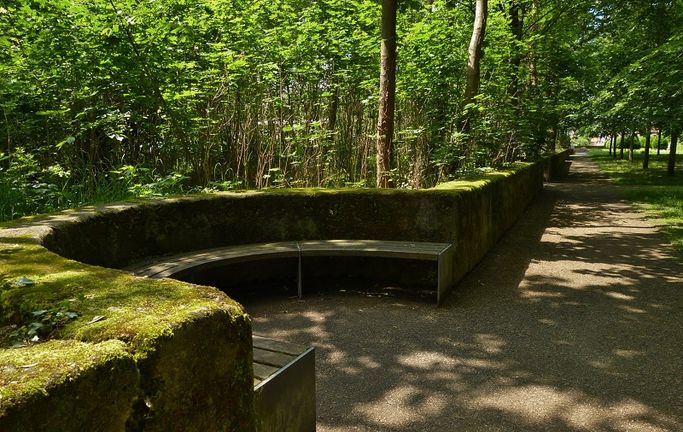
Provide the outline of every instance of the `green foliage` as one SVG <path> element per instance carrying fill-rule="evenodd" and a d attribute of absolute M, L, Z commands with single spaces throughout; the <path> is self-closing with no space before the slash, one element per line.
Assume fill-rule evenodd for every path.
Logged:
<path fill-rule="evenodd" d="M 6 220 L 26 214 L 31 214 L 43 211 L 49 211 L 72 204 L 64 191 L 71 173 L 58 164 L 54 164 L 44 167 L 40 166 L 35 155 L 27 152 L 22 148 L 16 148 L 11 159 L 0 152 L 0 159 L 7 163 L 7 168 L 3 169 L 0 165 L 0 220 Z"/>
<path fill-rule="evenodd" d="M 158 174 L 150 169 L 127 165 L 99 176 L 97 182 L 79 183 L 75 181 L 71 171 L 65 170 L 60 164 L 53 164 L 46 167 L 40 167 L 36 155 L 27 152 L 22 148 L 16 148 L 11 159 L 2 157 L 8 164 L 7 169 L 0 167 L 0 221 L 33 214 L 50 212 L 61 209 L 70 208 L 92 203 L 116 201 L 140 197 L 155 197 L 192 191 L 186 184 L 189 177 L 173 172 L 167 175 Z"/>
<path fill-rule="evenodd" d="M 680 85 L 683 67 L 683 34 L 680 30 L 683 23 L 683 4 L 679 1 L 636 2 L 625 8 L 619 2 L 601 1 L 599 7 L 605 19 L 596 22 L 597 37 L 591 42 L 594 52 L 594 60 L 602 78 L 595 80 L 595 96 L 585 100 L 585 115 L 594 117 L 593 126 L 597 133 L 619 133 L 623 131 L 648 131 L 653 127 L 670 131 L 683 128 L 681 121 L 683 117 Z"/>
<path fill-rule="evenodd" d="M 110 172 L 113 176 L 111 181 L 114 189 L 119 190 L 123 190 L 132 197 L 159 197 L 171 194 L 184 192 L 188 190 L 184 185 L 188 177 L 179 173 L 173 173 L 164 176 L 156 175 L 151 169 L 129 165 L 124 166 Z"/>
<path fill-rule="evenodd" d="M 78 314 L 70 310 L 70 306 L 68 302 L 63 302 L 45 309 L 31 311 L 30 316 L 25 317 L 21 324 L 10 325 L 8 329 L 9 333 L 8 338 L 11 342 L 13 347 L 19 347 L 28 345 L 32 343 L 42 342 L 51 339 L 58 330 L 66 325 L 67 322 L 77 318 Z"/>
<path fill-rule="evenodd" d="M 35 161 L 33 178 L 51 188 L 51 199 L 46 192 L 7 196 L 0 202 L 12 202 L 3 219 L 49 207 L 66 206 L 65 189 L 82 188 L 78 195 L 98 195 L 102 189 L 114 196 L 153 195 L 193 185 L 229 189 L 235 187 L 339 186 L 346 184 L 369 184 L 374 176 L 374 137 L 376 122 L 380 6 L 372 0 L 303 2 L 290 0 L 244 2 L 239 0 L 114 0 L 31 2 L 13 0 L 0 13 L 2 53 L 0 135 L 7 140 L 8 165 L 25 167 L 20 148 Z M 511 55 L 526 56 L 544 43 L 541 35 L 529 34 L 517 41 L 512 35 L 505 10 L 492 9 L 482 80 L 482 94 L 476 105 L 481 117 L 472 133 L 479 144 L 473 160 L 467 161 L 460 126 L 467 44 L 472 23 L 472 10 L 458 3 L 441 0 L 405 4 L 399 14 L 399 37 L 397 113 L 394 183 L 408 187 L 423 187 L 467 167 L 495 165 L 540 153 L 536 146 L 549 136 L 531 125 L 546 121 L 547 106 L 527 109 L 521 102 L 523 93 L 533 107 L 545 92 L 520 84 L 512 96 L 512 81 L 525 83 L 528 67 L 510 65 Z M 48 181 L 43 171 L 52 166 L 61 167 L 70 180 Z M 141 181 L 112 178 L 112 171 L 122 172 L 134 166 Z"/>
<path fill-rule="evenodd" d="M 584 135 L 578 135 L 572 142 L 575 147 L 588 147 L 591 143 L 590 138 Z"/>
<path fill-rule="evenodd" d="M 100 200 L 165 194 L 197 188 L 217 189 L 362 185 L 373 184 L 378 94 L 380 4 L 372 0 L 273 1 L 213 0 L 77 0 L 41 1 L 9 0 L 0 11 L 0 135 L 5 159 L 0 161 L 0 210 L 2 219 Z M 468 44 L 474 13 L 466 2 L 435 0 L 403 2 L 398 18 L 397 102 L 392 178 L 398 186 L 419 189 L 482 167 L 497 167 L 518 160 L 532 159 L 566 145 L 569 132 L 581 127 L 592 133 L 644 130 L 649 124 L 669 129 L 680 116 L 681 26 L 680 1 L 640 3 L 627 7 L 615 1 L 503 1 L 490 8 L 482 65 L 481 94 L 466 108 L 463 101 Z M 462 128 L 465 111 L 474 115 L 467 136 Z"/>

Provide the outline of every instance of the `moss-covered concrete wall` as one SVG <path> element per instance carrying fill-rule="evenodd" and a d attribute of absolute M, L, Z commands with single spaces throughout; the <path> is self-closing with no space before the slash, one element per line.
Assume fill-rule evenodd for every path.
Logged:
<path fill-rule="evenodd" d="M 216 289 L 167 280 L 146 280 L 115 270 L 145 257 L 233 244 L 314 239 L 375 239 L 449 242 L 455 245 L 454 267 L 456 280 L 471 270 L 497 240 L 514 223 L 541 188 L 547 163 L 521 164 L 511 171 L 491 173 L 476 180 L 445 183 L 431 190 L 287 190 L 218 194 L 86 208 L 21 220 L 0 228 L 0 312 L 3 328 L 20 326 L 34 311 L 65 302 L 78 316 L 49 334 L 50 341 L 12 349 L 5 340 L 0 348 L 0 430 L 12 430 L 15 424 L 31 425 L 21 430 L 121 430 L 123 424 L 129 430 L 179 431 L 254 430 L 250 322 L 241 306 Z M 24 276 L 34 282 L 29 285 L 15 283 Z"/>
<path fill-rule="evenodd" d="M 572 149 L 568 149 L 558 152 L 548 157 L 543 161 L 544 167 L 544 179 L 547 181 L 553 181 L 561 179 L 568 175 L 571 162 L 568 160 L 573 151 Z"/>
<path fill-rule="evenodd" d="M 468 272 L 518 217 L 541 188 L 547 163 L 521 164 L 513 170 L 489 174 L 475 181 L 459 181 L 446 183 L 429 190 L 278 190 L 207 195 L 119 205 L 61 213 L 47 218 L 50 229 L 44 232 L 42 243 L 60 255 L 91 264 L 119 268 L 146 257 L 233 244 L 314 239 L 373 239 L 451 242 L 456 246 L 455 262 L 456 280 Z"/>
<path fill-rule="evenodd" d="M 21 235 L 15 230 L 0 230 L 0 410 L 0 431 L 249 431 L 255 429 L 252 408 L 253 382 L 250 320 L 241 306 L 216 289 L 167 280 L 155 281 L 137 278 L 120 271 L 88 265 L 66 259 L 38 245 L 41 229 L 31 233 L 30 228 Z M 38 335 L 37 342 L 13 337 L 11 332 L 41 320 L 35 317 L 67 312 L 71 318 Z"/>

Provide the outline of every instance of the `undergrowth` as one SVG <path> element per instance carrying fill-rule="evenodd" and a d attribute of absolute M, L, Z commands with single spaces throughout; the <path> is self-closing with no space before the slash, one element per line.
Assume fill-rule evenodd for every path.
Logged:
<path fill-rule="evenodd" d="M 112 171 L 97 181 L 83 181 L 84 173 L 73 173 L 56 164 L 45 167 L 40 165 L 33 155 L 20 148 L 13 153 L 11 159 L 0 152 L 0 221 L 12 220 L 24 216 L 45 213 L 92 204 L 120 201 L 134 198 L 157 197 L 194 191 L 187 184 L 187 177 L 179 173 L 172 173 L 168 175 L 160 175 L 148 168 L 126 165 Z"/>

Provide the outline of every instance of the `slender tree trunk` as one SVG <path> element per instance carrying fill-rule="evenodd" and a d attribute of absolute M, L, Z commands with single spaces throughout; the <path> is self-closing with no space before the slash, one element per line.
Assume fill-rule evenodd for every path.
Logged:
<path fill-rule="evenodd" d="M 521 115 L 521 97 L 519 87 L 521 64 L 522 60 L 521 45 L 523 37 L 523 15 L 520 14 L 520 9 L 519 0 L 511 0 L 508 11 L 510 20 L 510 28 L 511 32 L 514 37 L 510 46 L 511 54 L 510 63 L 512 67 L 512 74 L 508 90 L 514 114 L 518 119 Z M 515 145 L 517 140 L 515 131 L 509 131 L 504 159 L 507 162 L 513 160 Z"/>
<path fill-rule="evenodd" d="M 610 156 L 612 156 L 612 135 L 610 135 L 609 138 L 609 146 L 607 148 L 607 154 Z"/>
<path fill-rule="evenodd" d="M 480 69 L 482 53 L 482 47 L 486 31 L 486 27 L 488 11 L 488 0 L 476 0 L 475 19 L 474 17 L 473 30 L 468 51 L 469 55 L 468 60 L 466 89 L 464 94 L 465 114 L 462 125 L 462 131 L 466 134 L 470 133 L 472 126 L 472 118 L 476 110 L 472 109 L 471 105 L 475 103 L 475 98 L 479 92 L 480 84 Z M 474 153 L 474 142 L 472 137 L 469 137 L 467 152 L 471 160 Z"/>
<path fill-rule="evenodd" d="M 532 40 L 531 46 L 529 48 L 529 73 L 530 85 L 533 87 L 537 87 L 538 83 L 538 77 L 536 53 L 535 47 L 536 43 Z M 529 31 L 532 36 L 538 34 L 538 19 L 540 12 L 540 0 L 533 0 L 531 12 L 532 17 L 531 18 L 532 23 L 529 27 Z"/>
<path fill-rule="evenodd" d="M 669 150 L 667 176 L 674 176 L 675 172 L 676 155 L 677 149 L 678 131 L 673 130 L 671 134 L 671 138 Z"/>
<path fill-rule="evenodd" d="M 332 91 L 332 93 L 328 109 L 328 129 L 332 134 L 336 129 L 338 113 L 339 100 L 338 89 L 336 85 Z"/>
<path fill-rule="evenodd" d="M 659 157 L 660 153 L 660 150 L 662 133 L 661 128 L 658 129 L 657 146 L 657 154 Z"/>
<path fill-rule="evenodd" d="M 634 144 L 634 142 L 636 137 L 636 133 L 635 129 L 632 133 L 631 138 L 629 142 L 629 151 L 628 158 L 629 162 L 633 162 Z"/>
<path fill-rule="evenodd" d="M 520 50 L 520 46 L 523 36 L 523 22 L 520 16 L 520 11 L 519 0 L 511 0 L 509 5 L 510 29 L 514 37 L 513 44 L 511 48 L 512 54 L 510 62 L 513 67 L 513 72 L 509 89 L 513 103 L 514 108 L 519 108 L 519 73 L 522 57 Z"/>
<path fill-rule="evenodd" d="M 480 69 L 483 41 L 485 36 L 488 10 L 488 0 L 476 0 L 476 8 L 472 34 L 468 51 L 469 55 L 467 73 L 467 80 L 464 98 L 465 106 L 474 103 L 480 87 Z M 470 115 L 468 113 L 465 120 L 465 125 L 469 126 L 469 119 Z"/>
<path fill-rule="evenodd" d="M 621 135 L 620 144 L 620 159 L 622 159 L 623 161 L 624 155 L 624 147 L 625 131 L 622 131 Z"/>
<path fill-rule="evenodd" d="M 649 164 L 650 146 L 651 140 L 650 125 L 648 125 L 646 130 L 646 134 L 645 151 L 643 161 L 643 169 L 648 169 Z"/>
<path fill-rule="evenodd" d="M 613 135 L 610 135 L 609 147 L 608 151 L 608 155 L 611 156 L 612 154 L 613 139 Z"/>
<path fill-rule="evenodd" d="M 7 157 L 4 161 L 0 162 L 0 166 L 4 166 L 5 168 L 9 168 L 12 158 L 12 139 L 10 125 L 8 118 L 7 111 L 3 110 L 4 117 L 6 128 L 7 135 L 6 139 L 7 153 Z"/>
<path fill-rule="evenodd" d="M 376 148 L 376 187 L 390 187 L 391 180 L 389 174 L 391 167 L 393 140 L 396 78 L 396 26 L 397 0 L 382 0 L 382 15 L 380 73 L 380 83 L 379 106 Z"/>

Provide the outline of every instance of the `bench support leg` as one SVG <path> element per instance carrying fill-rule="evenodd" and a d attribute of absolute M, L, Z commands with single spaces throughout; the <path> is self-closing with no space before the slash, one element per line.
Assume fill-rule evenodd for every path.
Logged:
<path fill-rule="evenodd" d="M 302 290 L 302 259 L 301 254 L 299 254 L 298 261 L 297 285 L 298 295 L 299 299 L 301 299 L 303 295 Z"/>

